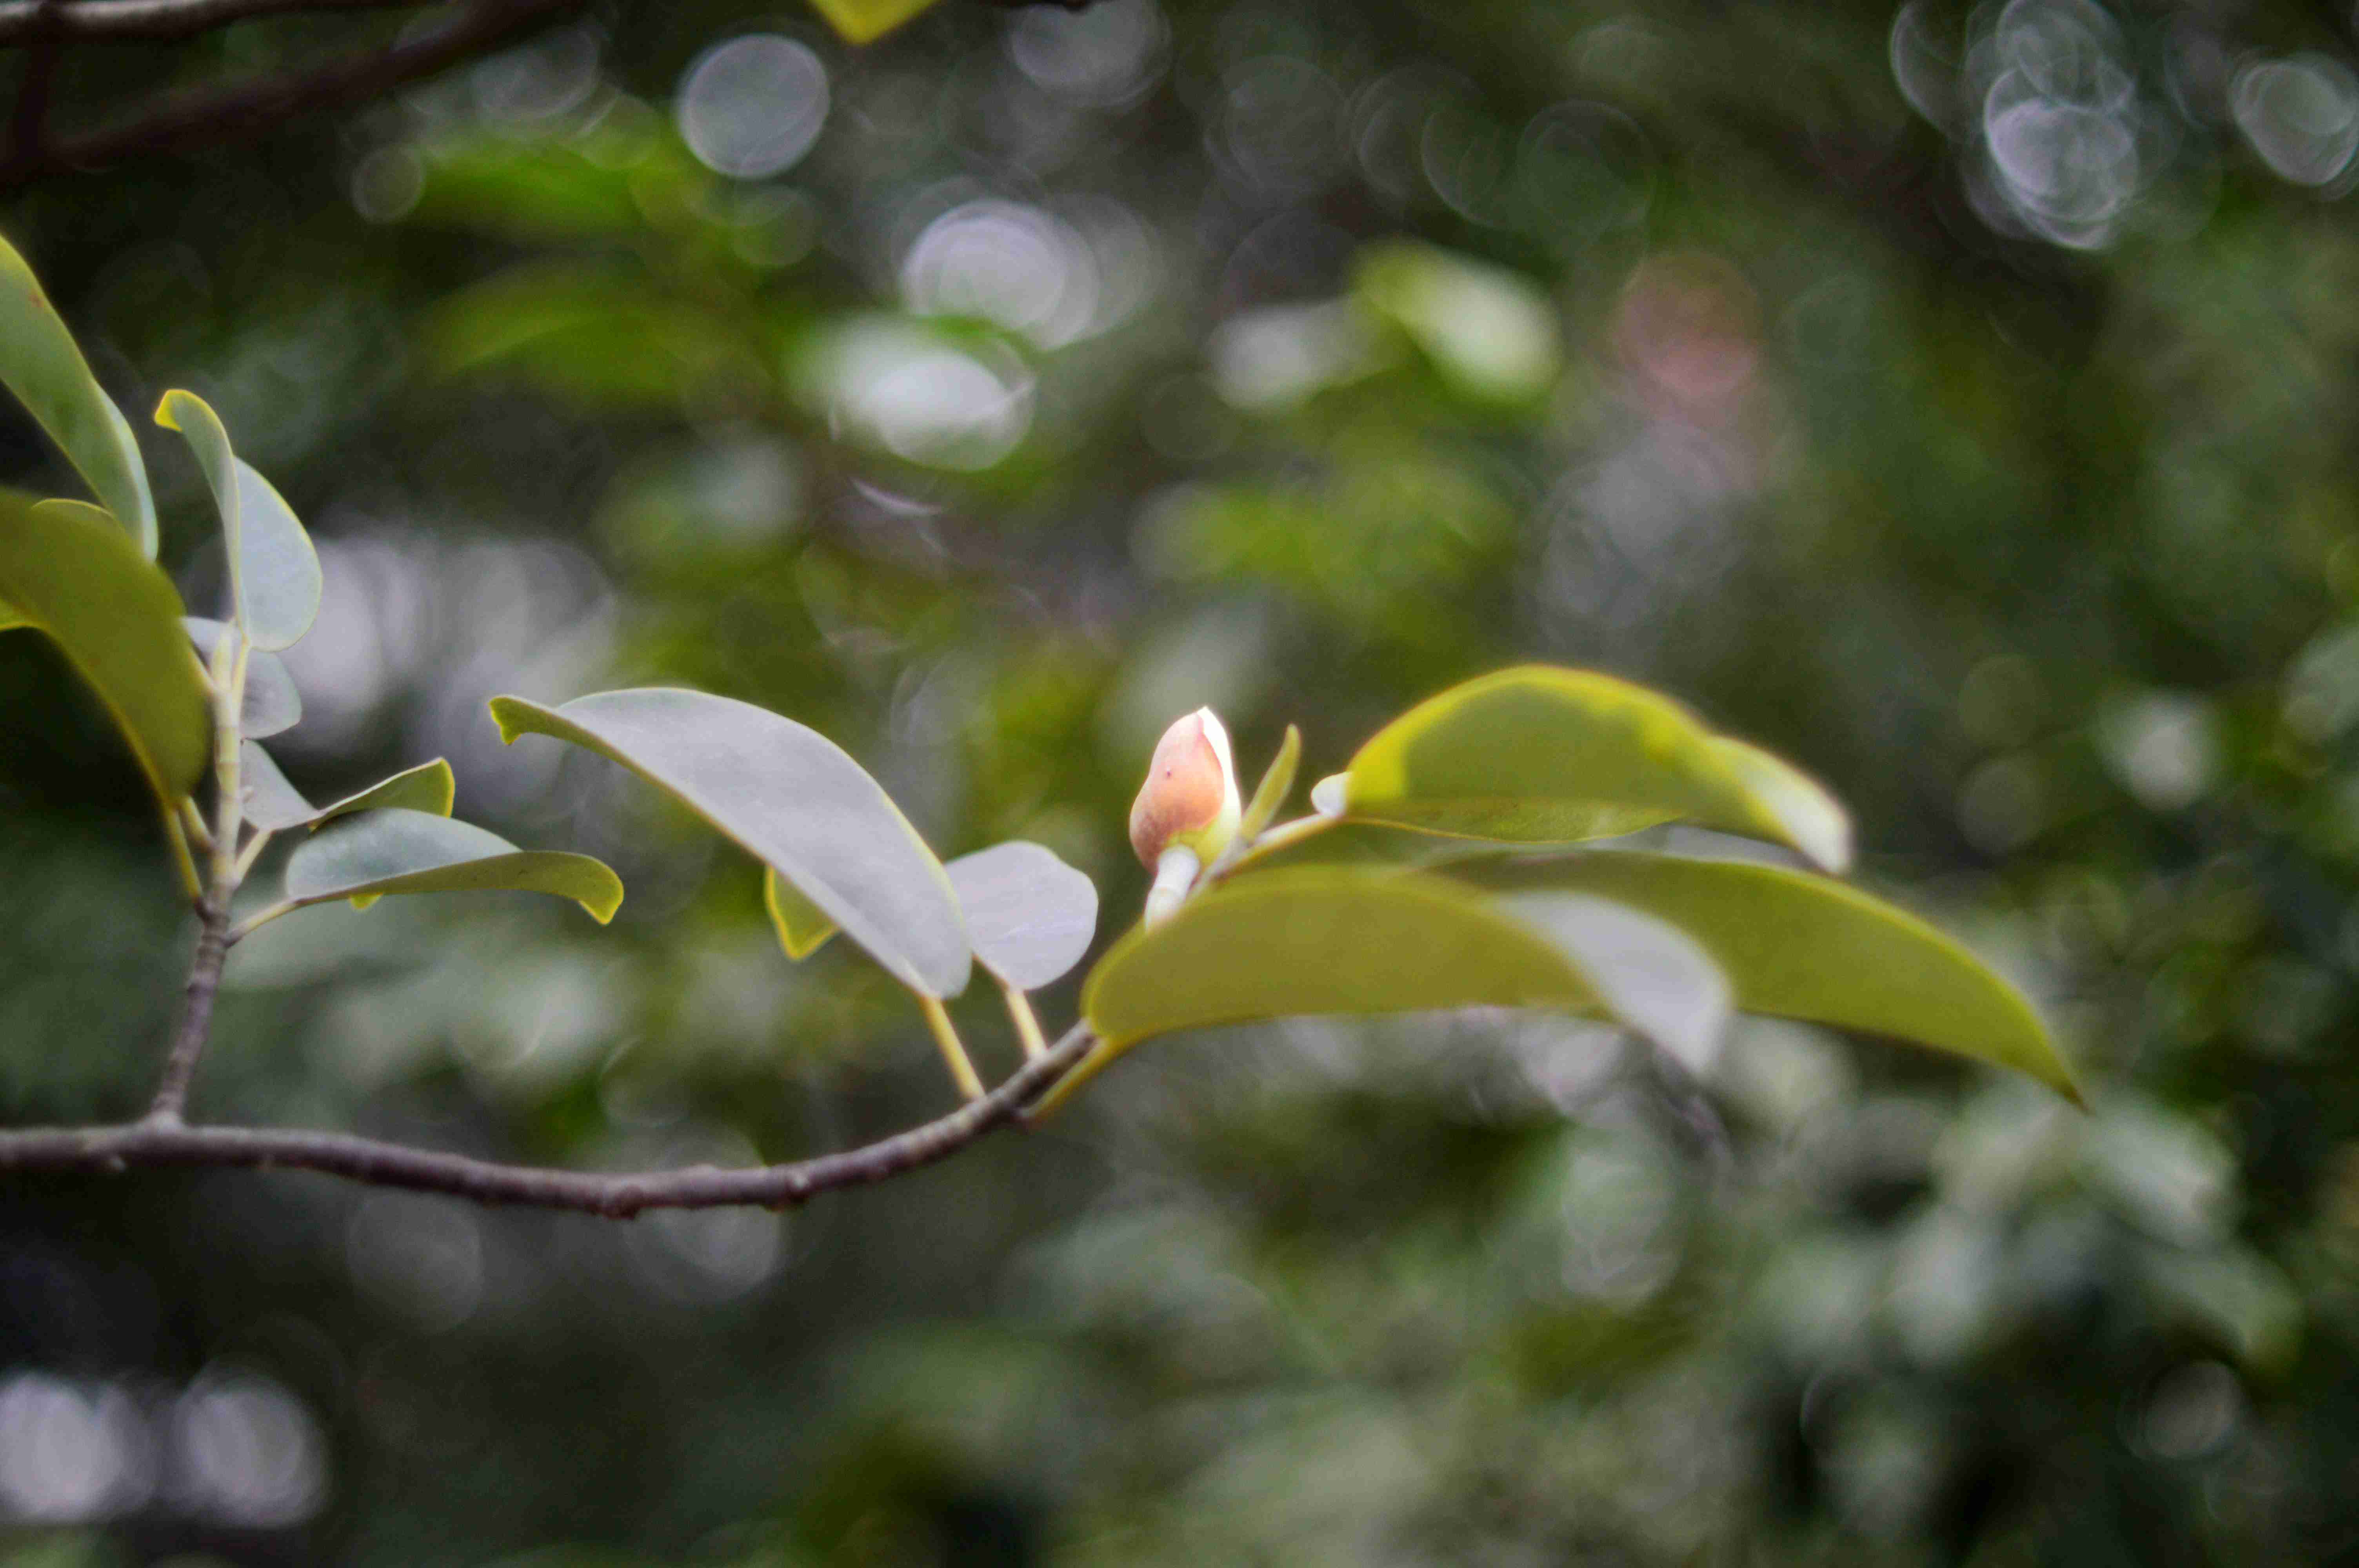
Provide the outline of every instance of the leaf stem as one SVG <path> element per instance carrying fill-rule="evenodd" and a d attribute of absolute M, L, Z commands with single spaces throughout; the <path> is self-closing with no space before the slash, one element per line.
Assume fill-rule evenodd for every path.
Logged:
<path fill-rule="evenodd" d="M 1037 1061 L 1047 1054 L 1048 1047 L 1038 1020 L 1023 990 L 1005 979 L 1000 979 L 999 984 L 1019 1041 L 1027 1060 Z"/>
<path fill-rule="evenodd" d="M 177 802 L 177 820 L 186 830 L 187 841 L 209 852 L 212 846 L 212 833 L 192 797 L 182 795 Z"/>
<path fill-rule="evenodd" d="M 971 1102 L 983 1098 L 986 1091 L 962 1044 L 940 999 L 919 994 L 918 1000 L 951 1076 L 962 1097 Z"/>
<path fill-rule="evenodd" d="M 162 812 L 162 821 L 183 891 L 192 905 L 202 907 L 203 889 L 190 847 L 189 836 L 178 813 L 168 807 Z M 190 804 L 184 796 L 181 805 Z"/>
<path fill-rule="evenodd" d="M 234 869 L 234 880 L 237 884 L 242 885 L 255 861 L 273 837 L 272 831 L 267 829 L 256 829 L 238 855 Z"/>
<path fill-rule="evenodd" d="M 305 905 L 292 900 L 283 900 L 267 906 L 229 928 L 226 938 L 228 945 L 234 946 L 260 927 Z"/>

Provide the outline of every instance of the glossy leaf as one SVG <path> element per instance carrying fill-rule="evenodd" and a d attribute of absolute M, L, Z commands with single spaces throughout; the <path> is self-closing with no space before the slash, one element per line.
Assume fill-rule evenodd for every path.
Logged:
<path fill-rule="evenodd" d="M 31 627 L 36 624 L 29 617 L 17 611 L 4 600 L 0 600 L 0 633 L 20 627 Z"/>
<path fill-rule="evenodd" d="M 774 868 L 764 867 L 765 904 L 784 951 L 790 959 L 799 962 L 810 957 L 836 934 L 838 927 L 826 914 L 783 879 Z"/>
<path fill-rule="evenodd" d="M 299 693 L 288 668 L 276 654 L 256 649 L 249 652 L 241 714 L 241 735 L 246 739 L 263 739 L 286 731 L 299 722 L 302 709 Z M 186 617 L 182 620 L 198 657 L 209 667 L 215 649 L 227 628 L 223 622 L 207 618 Z"/>
<path fill-rule="evenodd" d="M 811 0 L 814 6 L 843 38 L 857 45 L 873 41 L 931 6 L 936 0 Z"/>
<path fill-rule="evenodd" d="M 952 860 L 945 868 L 957 893 L 975 958 L 1004 982 L 1026 992 L 1051 984 L 1082 959 L 1095 933 L 1099 900 L 1092 880 L 1039 844 L 1014 839 Z"/>
<path fill-rule="evenodd" d="M 324 807 L 314 806 L 289 784 L 275 762 L 260 746 L 249 741 L 241 747 L 241 774 L 245 819 L 258 828 L 277 832 L 301 827 L 315 827 L 337 816 L 371 809 L 405 808 L 448 817 L 455 799 L 454 778 L 446 761 L 440 759 L 408 769 Z"/>
<path fill-rule="evenodd" d="M 303 843 L 288 860 L 284 879 L 286 898 L 301 906 L 348 898 L 359 905 L 390 894 L 506 890 L 537 892 L 575 900 L 602 925 L 611 920 L 625 896 L 622 884 L 612 870 L 592 857 L 564 852 L 523 850 L 484 828 L 425 812 L 397 808 L 373 810 Z"/>
<path fill-rule="evenodd" d="M 551 708 L 515 697 L 494 697 L 490 708 L 505 739 L 540 732 L 586 747 L 633 770 L 669 794 L 771 867 L 907 987 L 937 999 L 962 991 L 971 972 L 969 941 L 949 878 L 939 861 L 875 781 L 833 742 L 801 724 L 748 704 L 690 690 L 644 688 L 593 694 Z"/>
<path fill-rule="evenodd" d="M 1853 829 L 1847 811 L 1824 786 L 1772 752 L 1731 738 L 1715 736 L 1713 749 L 1761 806 L 1782 825 L 1781 838 L 1820 868 L 1839 872 L 1850 867 L 1853 856 Z"/>
<path fill-rule="evenodd" d="M 1178 1030 L 1292 1015 L 1370 1014 L 1481 1005 L 1557 1007 L 1604 1012 L 1685 1054 L 1705 1040 L 1726 1008 L 1725 984 L 1689 940 L 1640 913 L 1608 910 L 1597 901 L 1510 903 L 1421 873 L 1310 868 L 1267 873 L 1194 898 L 1157 927 L 1134 929 L 1092 971 L 1082 996 L 1082 1013 L 1103 1041 L 1071 1083 L 1139 1040 Z"/>
<path fill-rule="evenodd" d="M 210 761 L 211 722 L 208 686 L 180 625 L 181 603 L 169 580 L 103 512 L 82 503 L 31 502 L 21 495 L 0 492 L 0 596 L 52 638 L 114 718 L 152 787 L 166 805 L 193 788 Z"/>
<path fill-rule="evenodd" d="M 315 551 L 301 524 L 270 482 L 234 454 L 224 428 L 212 409 L 194 394 L 176 389 L 166 394 L 155 415 L 158 424 L 181 433 L 205 472 L 221 517 L 230 573 L 234 618 L 257 650 L 272 651 L 289 647 L 310 629 L 320 604 L 323 581 Z"/>
<path fill-rule="evenodd" d="M 0 377 L 56 443 L 90 486 L 104 512 L 132 536 L 144 557 L 154 558 L 158 543 L 156 515 L 144 464 L 129 423 L 95 381 L 82 354 L 21 254 L 0 239 Z"/>
<path fill-rule="evenodd" d="M 1846 863 L 1849 846 L 1839 809 L 1822 789 L 1767 754 L 1713 735 L 1682 707 L 1658 693 L 1594 672 L 1527 665 L 1477 678 L 1427 700 L 1378 732 L 1353 758 L 1343 794 L 1348 815 L 1443 834 L 1530 842 L 1568 842 L 1616 836 L 1672 819 L 1785 843 L 1834 870 Z"/>
<path fill-rule="evenodd" d="M 2021 994 L 1961 945 L 1918 918 L 1847 884 L 1784 867 L 1635 852 L 1576 853 L 1542 861 L 1500 861 L 1453 868 L 1451 876 L 1489 889 L 1571 891 L 1606 898 L 1675 924 L 1711 952 L 1730 978 L 1739 1009 L 1861 1030 L 2021 1070 L 2078 1102 L 2080 1096 L 2070 1068 L 2038 1015 Z"/>

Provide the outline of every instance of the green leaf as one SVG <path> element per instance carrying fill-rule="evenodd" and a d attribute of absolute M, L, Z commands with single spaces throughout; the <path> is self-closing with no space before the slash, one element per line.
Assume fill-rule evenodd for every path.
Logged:
<path fill-rule="evenodd" d="M 844 39 L 854 44 L 869 43 L 929 8 L 936 0 L 811 0 L 814 6 Z"/>
<path fill-rule="evenodd" d="M 324 807 L 314 806 L 293 787 L 269 754 L 250 740 L 241 747 L 241 776 L 245 819 L 259 829 L 274 832 L 319 825 L 341 815 L 380 808 L 407 808 L 448 817 L 455 799 L 454 778 L 446 761 L 440 759 L 404 771 Z"/>
<path fill-rule="evenodd" d="M 1633 907 L 1582 893 L 1538 892 L 1508 895 L 1498 901 L 1501 906 L 1550 940 L 1597 993 L 1605 1013 L 1668 1050 L 1693 1073 L 1709 1068 L 1731 1012 L 1731 984 L 1709 953 L 1680 928 Z"/>
<path fill-rule="evenodd" d="M 666 791 L 773 869 L 907 987 L 927 997 L 944 998 L 964 989 L 972 968 L 969 941 L 949 878 L 939 860 L 875 780 L 832 741 L 799 723 L 743 702 L 685 689 L 646 688 L 592 694 L 551 708 L 515 697 L 495 697 L 489 706 L 506 741 L 533 731 L 572 741 L 623 764 Z"/>
<path fill-rule="evenodd" d="M 1503 902 L 1461 885 L 1419 873 L 1309 868 L 1268 873 L 1198 896 L 1154 928 L 1136 927 L 1093 970 L 1083 989 L 1082 1011 L 1103 1042 L 1057 1090 L 1058 1098 L 1136 1042 L 1178 1030 L 1293 1015 L 1382 1013 L 1482 1005 L 1565 1008 L 1606 1013 L 1686 1055 L 1702 1045 L 1726 1011 L 1726 984 L 1692 942 L 1640 912 L 1613 910 L 1599 900 Z"/>
<path fill-rule="evenodd" d="M 595 859 L 574 853 L 523 850 L 483 828 L 425 812 L 396 808 L 373 810 L 301 844 L 288 860 L 284 878 L 286 898 L 299 906 L 348 898 L 360 906 L 387 894 L 504 890 L 528 891 L 573 899 L 602 925 L 610 921 L 625 896 L 622 884 L 612 870 Z"/>
<path fill-rule="evenodd" d="M 1290 794 L 1296 778 L 1301 752 L 1301 735 L 1298 727 L 1288 724 L 1278 752 L 1261 779 L 1241 817 L 1237 836 L 1241 845 L 1249 846 L 1270 824 Z"/>
<path fill-rule="evenodd" d="M 1364 306 L 1401 330 L 1447 380 L 1474 397 L 1503 402 L 1527 402 L 1546 393 L 1555 383 L 1561 360 L 1558 313 L 1545 289 L 1521 275 L 1430 246 L 1397 242 L 1364 249 L 1355 270 L 1353 294 Z"/>
<path fill-rule="evenodd" d="M 1843 882 L 1774 865 L 1603 850 L 1548 860 L 1460 865 L 1450 874 L 1489 889 L 1571 891 L 1606 898 L 1668 921 L 1701 942 L 1730 977 L 1740 1010 L 1800 1019 L 1883 1035 L 2020 1070 L 2081 1103 L 2071 1071 L 2031 1003 L 1961 945 L 1918 918 Z"/>
<path fill-rule="evenodd" d="M 945 868 L 958 896 L 975 958 L 1005 983 L 1025 992 L 1052 984 L 1082 958 L 1094 935 L 1098 909 L 1097 892 L 1090 879 L 1041 845 L 1015 839 L 953 860 Z"/>
<path fill-rule="evenodd" d="M 158 425 L 181 432 L 207 476 L 221 517 L 231 580 L 234 619 L 256 649 L 269 651 L 290 647 L 310 629 L 321 600 L 322 578 L 315 551 L 299 521 L 266 479 L 235 456 L 221 421 L 205 401 L 181 389 L 166 393 L 155 415 Z"/>
<path fill-rule="evenodd" d="M 291 729 L 300 720 L 302 702 L 290 673 L 275 654 L 256 649 L 249 652 L 241 715 L 241 735 L 247 739 L 267 738 Z M 222 622 L 201 617 L 183 617 L 183 624 L 200 659 L 209 667 L 213 653 L 227 627 Z"/>
<path fill-rule="evenodd" d="M 1807 859 L 1822 869 L 1839 872 L 1850 867 L 1853 856 L 1852 826 L 1846 810 L 1823 785 L 1769 752 L 1729 737 L 1715 737 L 1714 750 L 1758 804 L 1782 825 L 1782 840 L 1799 849 Z"/>
<path fill-rule="evenodd" d="M 785 952 L 790 959 L 799 962 L 812 955 L 839 930 L 834 922 L 777 873 L 774 867 L 764 866 L 765 905 Z"/>
<path fill-rule="evenodd" d="M 82 503 L 54 501 L 35 503 L 14 492 L 0 492 L 0 591 L 19 615 L 49 634 L 113 716 L 158 796 L 168 806 L 195 785 L 209 762 L 212 740 L 209 687 L 180 625 L 181 603 L 169 580 L 105 514 Z"/>
<path fill-rule="evenodd" d="M 0 600 L 0 632 L 24 627 L 34 627 L 36 622 L 4 600 Z"/>
<path fill-rule="evenodd" d="M 144 464 L 128 421 L 97 384 L 77 345 L 21 254 L 0 239 L 0 378 L 30 412 L 91 487 L 104 511 L 132 535 L 144 557 L 153 559 L 158 546 L 156 516 Z"/>
<path fill-rule="evenodd" d="M 1446 835 L 1530 842 L 1563 843 L 1615 836 L 1673 819 L 1785 843 L 1833 871 L 1847 863 L 1849 843 L 1840 808 L 1821 788 L 1765 752 L 1713 735 L 1686 708 L 1657 693 L 1599 673 L 1534 665 L 1496 672 L 1432 697 L 1381 730 L 1354 755 L 1343 793 L 1347 815 Z"/>

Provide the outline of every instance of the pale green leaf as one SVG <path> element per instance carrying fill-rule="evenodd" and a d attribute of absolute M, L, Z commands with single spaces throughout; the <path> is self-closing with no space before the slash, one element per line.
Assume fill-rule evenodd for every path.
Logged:
<path fill-rule="evenodd" d="M 273 832 L 319 825 L 339 816 L 373 809 L 406 808 L 448 816 L 454 802 L 454 780 L 447 761 L 440 759 L 404 771 L 323 807 L 314 806 L 289 784 L 275 762 L 260 746 L 249 741 L 241 747 L 241 776 L 245 819 L 258 828 Z"/>
<path fill-rule="evenodd" d="M 1097 892 L 1090 879 L 1039 844 L 1014 839 L 954 860 L 945 868 L 956 892 L 976 959 L 1004 982 L 1026 992 L 1051 984 L 1081 959 L 1094 935 L 1098 908 Z"/>
<path fill-rule="evenodd" d="M 1725 984 L 1688 939 L 1643 914 L 1604 908 L 1601 901 L 1508 903 L 1422 873 L 1306 868 L 1271 872 L 1197 896 L 1153 929 L 1136 927 L 1093 969 L 1083 989 L 1082 1011 L 1103 1042 L 1057 1090 L 1057 1098 L 1137 1041 L 1179 1030 L 1293 1015 L 1386 1013 L 1479 1005 L 1552 1007 L 1605 1013 L 1685 1054 L 1705 1043 L 1727 1007 Z"/>
<path fill-rule="evenodd" d="M 1261 779 L 1241 817 L 1238 831 L 1239 841 L 1248 846 L 1268 827 L 1292 790 L 1299 766 L 1302 743 L 1299 729 L 1289 723 L 1277 753 Z"/>
<path fill-rule="evenodd" d="M 1738 1009 L 1795 1018 L 1883 1035 L 2020 1070 L 2079 1102 L 2073 1075 L 2039 1016 L 2020 993 L 1958 943 L 1923 921 L 1847 884 L 1779 866 L 1623 851 L 1601 851 L 1534 860 L 1461 864 L 1450 875 L 1490 889 L 1571 891 L 1603 897 L 1657 916 L 1684 930 L 1712 953 L 1734 986 Z"/>
<path fill-rule="evenodd" d="M 245 683 L 241 708 L 241 735 L 247 739 L 263 739 L 286 731 L 299 722 L 302 712 L 299 694 L 289 671 L 277 654 L 253 649 L 248 653 Z M 183 617 L 183 623 L 199 657 L 209 665 L 215 649 L 227 628 L 224 623 L 209 618 Z"/>
<path fill-rule="evenodd" d="M 786 955 L 798 963 L 818 950 L 839 930 L 836 925 L 819 908 L 778 874 L 775 868 L 764 866 L 765 905 Z"/>
<path fill-rule="evenodd" d="M 1819 867 L 1838 872 L 1849 867 L 1853 855 L 1853 831 L 1848 813 L 1825 787 L 1777 756 L 1760 748 L 1726 737 L 1714 737 L 1714 749 L 1758 804 L 1782 825 L 1782 838 Z"/>
<path fill-rule="evenodd" d="M 842 38 L 854 45 L 871 42 L 929 8 L 936 0 L 811 0 L 814 6 Z"/>
<path fill-rule="evenodd" d="M 689 690 L 647 688 L 593 694 L 551 708 L 515 697 L 494 697 L 490 708 L 506 741 L 532 731 L 571 741 L 622 763 L 667 792 L 769 866 L 905 985 L 925 996 L 949 997 L 965 989 L 971 968 L 970 946 L 950 881 L 940 863 L 874 779 L 833 742 L 799 723 L 743 702 Z"/>
<path fill-rule="evenodd" d="M 1601 998 L 1603 1011 L 1664 1048 L 1694 1073 L 1710 1067 L 1731 1011 L 1731 985 L 1710 955 L 1686 933 L 1658 918 L 1628 906 L 1583 893 L 1536 892 L 1506 895 L 1497 903 L 1554 943 Z"/>
<path fill-rule="evenodd" d="M 288 648 L 310 629 L 321 601 L 322 578 L 315 551 L 300 522 L 267 480 L 235 456 L 222 421 L 201 397 L 178 389 L 167 393 L 156 411 L 157 423 L 182 433 L 208 479 L 221 519 L 231 580 L 234 618 L 255 648 L 267 651 Z"/>
<path fill-rule="evenodd" d="M 1477 398 L 1527 403 L 1553 386 L 1561 361 L 1558 314 L 1545 289 L 1526 276 L 1434 247 L 1408 242 L 1368 247 L 1360 257 L 1353 283 L 1354 297 L 1375 315 L 1397 326 L 1445 378 Z"/>
<path fill-rule="evenodd" d="M 114 719 L 153 789 L 167 806 L 193 788 L 209 762 L 212 735 L 208 687 L 180 624 L 181 602 L 170 581 L 104 513 L 85 503 L 56 501 L 37 503 L 12 492 L 0 492 L 0 592 L 22 618 L 49 635 Z"/>
<path fill-rule="evenodd" d="M 1659 694 L 1600 673 L 1525 665 L 1478 678 L 1428 699 L 1378 732 L 1355 755 L 1346 775 L 1343 808 L 1352 816 L 1465 838 L 1562 843 L 1617 836 L 1673 820 L 1782 842 L 1812 857 L 1848 849 L 1847 835 L 1832 831 L 1823 813 L 1841 809 L 1798 772 L 1750 748 L 1723 743 L 1682 707 Z M 1840 870 L 1842 858 L 1821 860 Z"/>
<path fill-rule="evenodd" d="M 0 378 L 30 412 L 91 487 L 103 510 L 133 536 L 144 557 L 153 559 L 158 545 L 156 516 L 144 464 L 128 421 L 97 384 L 77 345 L 21 254 L 0 239 Z"/>
<path fill-rule="evenodd" d="M 390 894 L 483 891 L 530 891 L 575 900 L 602 925 L 611 920 L 625 896 L 621 882 L 609 867 L 592 858 L 573 853 L 524 850 L 482 828 L 426 812 L 396 808 L 368 811 L 305 842 L 290 856 L 283 877 L 286 898 L 300 906 L 349 898 L 359 907 Z"/>

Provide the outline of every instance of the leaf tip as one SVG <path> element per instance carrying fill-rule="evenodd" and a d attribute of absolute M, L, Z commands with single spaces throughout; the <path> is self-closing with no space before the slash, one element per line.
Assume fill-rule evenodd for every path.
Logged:
<path fill-rule="evenodd" d="M 520 735 L 531 731 L 534 727 L 529 721 L 535 707 L 522 698 L 504 695 L 492 697 L 488 704 L 489 712 L 499 730 L 504 745 L 511 743 Z"/>

